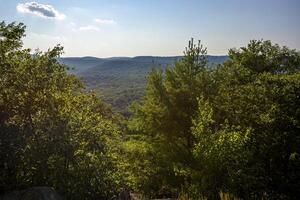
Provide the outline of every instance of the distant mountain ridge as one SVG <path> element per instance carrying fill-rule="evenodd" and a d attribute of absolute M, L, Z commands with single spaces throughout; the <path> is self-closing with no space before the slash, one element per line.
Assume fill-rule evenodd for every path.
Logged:
<path fill-rule="evenodd" d="M 168 56 L 164 57 L 156 56 L 146 56 L 124 57 L 101 58 L 86 56 L 88 57 L 63 57 L 59 58 L 59 62 L 66 65 L 70 68 L 70 73 L 74 74 L 84 81 L 87 90 L 95 90 L 106 102 L 111 104 L 115 110 L 119 111 L 125 115 L 127 112 L 127 108 L 134 100 L 138 100 L 142 97 L 146 84 L 146 77 L 152 67 L 164 70 L 168 66 L 172 67 L 174 63 L 182 58 L 182 56 Z M 210 66 L 223 63 L 229 56 L 209 56 L 207 58 Z"/>
<path fill-rule="evenodd" d="M 124 62 L 129 61 L 133 61 L 146 63 L 163 64 L 173 64 L 175 60 L 179 60 L 183 57 L 181 56 L 147 56 L 125 57 L 119 57 L 101 58 L 89 56 L 84 56 L 86 57 L 63 57 L 59 58 L 59 61 L 64 64 L 72 68 L 70 71 L 77 74 L 82 72 L 91 67 L 95 67 L 100 65 L 105 62 L 116 61 L 122 61 Z M 227 56 L 214 56 L 208 55 L 208 61 L 211 63 L 218 64 L 223 62 L 229 57 Z"/>

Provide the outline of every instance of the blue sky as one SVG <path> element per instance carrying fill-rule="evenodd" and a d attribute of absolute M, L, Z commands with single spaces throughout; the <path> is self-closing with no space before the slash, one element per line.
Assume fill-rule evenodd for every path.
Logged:
<path fill-rule="evenodd" d="M 229 48 L 245 46 L 250 39 L 269 39 L 276 43 L 300 50 L 300 0 L 294 0 L 191 0 L 39 0 L 34 1 L 14 0 L 0 0 L 0 20 L 24 22 L 27 26 L 26 37 L 23 45 L 28 48 L 45 50 L 59 43 L 65 47 L 65 56 L 92 56 L 103 57 L 149 55 L 165 56 L 170 55 L 181 55 L 184 48 L 190 38 L 201 39 L 208 48 L 208 53 L 214 55 L 222 55 L 227 54 Z"/>

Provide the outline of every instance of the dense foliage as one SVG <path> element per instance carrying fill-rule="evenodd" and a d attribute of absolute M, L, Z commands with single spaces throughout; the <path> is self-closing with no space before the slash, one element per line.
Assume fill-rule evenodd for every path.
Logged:
<path fill-rule="evenodd" d="M 299 124 L 300 114 L 299 110 L 300 100 L 300 57 L 298 53 L 285 47 L 281 48 L 277 45 L 273 45 L 268 41 L 251 41 L 246 48 L 238 50 L 231 50 L 229 54 L 230 60 L 211 73 L 212 78 L 209 95 L 202 95 L 199 99 L 199 114 L 194 122 L 193 132 L 196 138 L 195 155 L 205 167 L 201 169 L 201 181 L 205 188 L 210 190 L 214 189 L 228 191 L 244 198 L 256 198 L 295 199 L 299 190 L 299 172 L 300 128 Z M 214 181 L 218 178 L 218 184 Z"/>
<path fill-rule="evenodd" d="M 252 41 L 245 47 L 229 50 L 229 60 L 212 68 L 207 60 L 206 49 L 199 42 L 196 46 L 192 39 L 184 53 L 184 57 L 170 67 L 153 69 L 148 75 L 146 88 L 142 100 L 133 104 L 131 108 L 132 115 L 125 123 L 104 104 L 95 93 L 85 91 L 83 84 L 58 61 L 63 47 L 57 46 L 43 53 L 22 48 L 21 39 L 24 35 L 25 25 L 16 23 L 6 24 L 2 21 L 0 28 L 0 193 L 36 186 L 52 186 L 67 199 L 109 199 L 122 187 L 127 187 L 132 191 L 152 197 L 178 197 L 184 199 L 220 199 L 220 194 L 243 199 L 296 199 L 300 191 L 300 55 L 297 51 L 266 41 Z"/>
<path fill-rule="evenodd" d="M 240 49 L 230 49 L 229 54 L 229 60 L 213 69 L 208 68 L 205 59 L 205 49 L 200 45 L 195 47 L 192 40 L 183 59 L 164 72 L 154 70 L 149 74 L 147 89 L 143 101 L 133 107 L 133 116 L 129 122 L 129 129 L 132 136 L 124 146 L 127 151 L 126 158 L 137 151 L 142 154 L 143 162 L 139 160 L 133 166 L 132 172 L 138 167 L 143 168 L 145 172 L 142 177 L 133 177 L 137 187 L 152 195 L 167 194 L 176 196 L 181 192 L 188 193 L 192 199 L 204 196 L 217 200 L 221 191 L 229 193 L 241 198 L 295 199 L 299 192 L 300 178 L 299 169 L 300 137 L 299 132 L 300 106 L 300 56 L 298 52 L 273 44 L 269 41 L 251 41 L 248 46 Z"/>
<path fill-rule="evenodd" d="M 75 76 L 68 75 L 66 67 L 58 63 L 57 58 L 62 52 L 62 48 L 58 46 L 44 53 L 38 52 L 31 54 L 29 49 L 22 50 L 21 38 L 24 34 L 24 24 L 7 24 L 1 22 L 0 27 L 1 40 L 0 45 L 0 124 L 1 129 L 0 140 L 0 167 L 1 171 L 0 180 L 0 190 L 4 191 L 42 185 L 54 187 L 67 198 L 74 199 L 92 199 L 98 197 L 108 198 L 113 190 L 112 174 L 114 170 L 109 153 L 109 142 L 118 132 L 118 128 L 115 122 L 116 120 L 109 109 L 92 93 L 83 93 L 81 84 Z"/>

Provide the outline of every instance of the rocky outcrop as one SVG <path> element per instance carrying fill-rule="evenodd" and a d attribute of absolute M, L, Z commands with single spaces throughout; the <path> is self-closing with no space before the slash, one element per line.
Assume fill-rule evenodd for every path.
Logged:
<path fill-rule="evenodd" d="M 62 198 L 53 188 L 49 187 L 33 187 L 26 190 L 9 192 L 3 196 L 0 197 L 0 200 L 62 200 Z"/>

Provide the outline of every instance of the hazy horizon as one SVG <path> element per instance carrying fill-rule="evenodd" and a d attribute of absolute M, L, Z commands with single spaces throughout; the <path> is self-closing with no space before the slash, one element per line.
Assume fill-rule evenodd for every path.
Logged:
<path fill-rule="evenodd" d="M 248 1 L 230 0 L 225 2 L 220 0 L 206 1 L 185 1 L 177 0 L 173 1 L 165 0 L 142 1 L 134 0 L 115 0 L 111 1 L 99 0 L 80 1 L 74 0 L 63 1 L 55 0 L 39 0 L 35 1 L 27 0 L 0 0 L 0 16 L 7 24 L 14 21 L 22 22 L 27 26 L 26 35 L 23 41 L 26 48 L 46 50 L 59 43 L 64 47 L 65 53 L 62 57 L 81 57 L 90 56 L 102 58 L 115 57 L 158 56 L 180 56 L 190 38 L 201 39 L 204 45 L 208 47 L 208 55 L 227 55 L 229 48 L 245 46 L 251 39 L 264 39 L 299 50 L 300 46 L 300 28 L 298 24 L 300 17 L 300 1 L 294 0 L 261 0 Z"/>
<path fill-rule="evenodd" d="M 59 57 L 63 58 L 90 58 L 88 57 L 93 58 L 105 59 L 116 58 L 127 58 L 144 57 L 163 57 L 161 58 L 166 57 L 182 57 L 185 55 L 181 54 L 183 55 L 167 55 L 163 56 L 153 55 L 144 55 L 128 56 L 120 56 L 104 57 L 92 56 L 88 55 L 76 56 L 67 56 L 63 55 Z M 207 54 L 207 56 L 219 57 L 228 56 L 227 54 L 221 55 L 215 55 Z"/>

